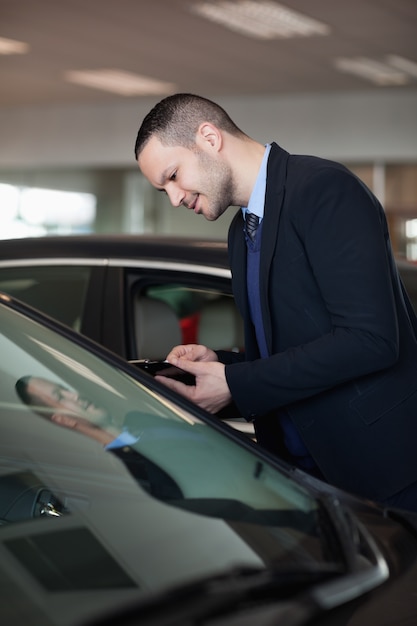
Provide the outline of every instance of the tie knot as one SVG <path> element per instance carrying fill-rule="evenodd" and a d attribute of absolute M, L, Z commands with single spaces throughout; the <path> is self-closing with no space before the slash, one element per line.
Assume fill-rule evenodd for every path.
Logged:
<path fill-rule="evenodd" d="M 253 213 L 251 213 L 247 212 L 246 215 L 245 219 L 246 223 L 246 230 L 248 235 L 253 242 L 259 223 L 259 217 Z"/>

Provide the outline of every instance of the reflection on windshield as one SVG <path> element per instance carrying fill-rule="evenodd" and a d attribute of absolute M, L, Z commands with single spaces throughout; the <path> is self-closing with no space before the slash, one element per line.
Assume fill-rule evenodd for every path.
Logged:
<path fill-rule="evenodd" d="M 310 494 L 244 446 L 240 445 L 198 418 L 89 352 L 46 329 L 4 310 L 0 312 L 4 334 L 1 338 L 0 408 L 2 424 L 0 475 L 0 497 L 2 493 L 1 479 L 8 480 L 19 471 L 32 472 L 50 494 L 61 516 L 41 515 L 29 507 L 19 521 L 33 517 L 33 522 L 85 526 L 118 555 L 140 588 L 156 588 L 236 566 L 264 567 L 273 563 L 309 565 L 334 559 L 321 535 L 318 505 Z"/>

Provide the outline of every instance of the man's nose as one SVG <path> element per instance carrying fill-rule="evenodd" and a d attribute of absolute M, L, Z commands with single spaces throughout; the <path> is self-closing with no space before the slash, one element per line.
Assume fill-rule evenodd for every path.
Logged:
<path fill-rule="evenodd" d="M 171 203 L 174 207 L 178 207 L 182 205 L 184 201 L 185 197 L 185 195 L 184 191 L 176 187 L 170 187 L 172 188 L 166 190 L 170 201 Z"/>

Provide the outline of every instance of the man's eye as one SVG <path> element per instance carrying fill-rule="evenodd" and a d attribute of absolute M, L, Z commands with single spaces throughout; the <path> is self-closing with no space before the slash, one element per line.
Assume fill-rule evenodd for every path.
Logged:
<path fill-rule="evenodd" d="M 175 181 L 177 176 L 177 172 L 176 171 L 170 176 L 170 180 L 172 181 Z"/>

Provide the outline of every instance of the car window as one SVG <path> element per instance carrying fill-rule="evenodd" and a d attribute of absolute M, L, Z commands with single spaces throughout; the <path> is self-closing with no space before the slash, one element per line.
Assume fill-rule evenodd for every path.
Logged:
<path fill-rule="evenodd" d="M 213 288 L 209 289 L 191 287 L 184 285 L 176 284 L 174 285 L 159 285 L 148 288 L 145 293 L 151 297 L 162 299 L 174 309 L 180 324 L 183 343 L 202 343 L 209 346 L 213 349 L 223 349 L 239 351 L 243 349 L 243 324 L 235 306 L 234 299 L 232 295 Z"/>
<path fill-rule="evenodd" d="M 70 326 L 76 330 L 80 329 L 86 293 L 91 272 L 91 268 L 80 266 L 55 266 L 51 267 L 45 266 L 23 266 L 10 268 L 4 267 L 0 268 L 0 290 L 11 295 L 57 319 L 61 322 Z"/>
<path fill-rule="evenodd" d="M 1 307 L 0 413 L 3 434 L 0 440 L 0 539 L 44 589 L 69 584 L 51 575 L 55 567 L 65 569 L 68 556 L 62 547 L 63 564 L 52 558 L 54 550 L 71 539 L 106 555 L 109 571 L 108 587 L 117 578 L 121 585 L 155 589 L 236 565 L 261 567 L 276 560 L 293 564 L 311 564 L 335 558 L 321 536 L 319 507 L 312 495 L 255 453 L 254 449 L 230 436 L 226 427 L 176 404 L 152 381 L 153 388 L 128 374 L 127 366 L 115 367 L 93 353 L 8 309 Z M 72 568 L 80 568 L 79 585 L 87 584 L 81 570 L 84 566 L 82 550 L 72 550 Z M 50 569 L 37 566 L 43 549 L 41 538 L 53 563 Z M 8 529 L 23 523 L 21 533 Z M 28 553 L 23 547 L 29 541 Z"/>
<path fill-rule="evenodd" d="M 213 349 L 223 349 L 237 351 L 243 350 L 244 345 L 242 320 L 236 308 L 234 299 L 228 291 L 218 286 L 204 285 L 204 278 L 200 277 L 191 284 L 187 283 L 149 280 L 135 285 L 131 297 L 131 312 L 136 358 L 164 359 L 173 346 L 183 343 L 201 343 Z"/>

